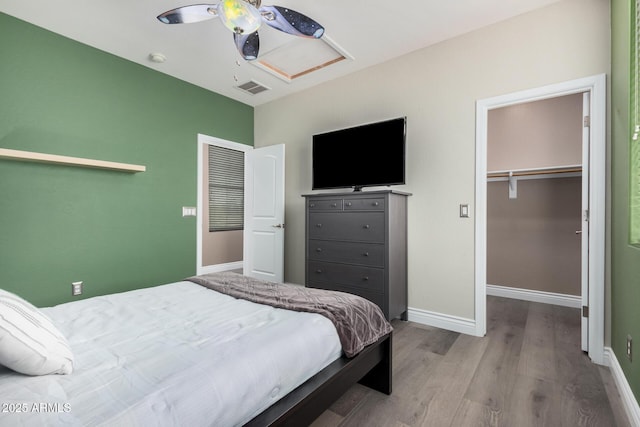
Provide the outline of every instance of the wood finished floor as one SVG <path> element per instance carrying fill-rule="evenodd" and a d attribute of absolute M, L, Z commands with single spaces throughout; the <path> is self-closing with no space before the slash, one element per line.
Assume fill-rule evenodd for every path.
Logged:
<path fill-rule="evenodd" d="M 394 321 L 393 395 L 387 396 L 356 384 L 313 423 L 311 427 L 362 426 L 405 427 L 410 426 L 511 426 L 521 427 L 532 426 L 568 427 L 579 426 L 629 426 L 621 401 L 608 368 L 593 364 L 580 348 L 580 311 L 576 309 L 496 297 L 487 297 L 487 336 L 479 338 L 409 322 Z"/>

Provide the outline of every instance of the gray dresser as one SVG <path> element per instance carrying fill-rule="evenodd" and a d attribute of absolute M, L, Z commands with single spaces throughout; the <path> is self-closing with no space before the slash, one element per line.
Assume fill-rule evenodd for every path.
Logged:
<path fill-rule="evenodd" d="M 306 286 L 352 293 L 367 298 L 380 306 L 387 319 L 399 318 L 407 320 L 407 197 L 411 194 L 390 190 L 380 191 L 311 194 L 305 195 L 306 203 Z"/>

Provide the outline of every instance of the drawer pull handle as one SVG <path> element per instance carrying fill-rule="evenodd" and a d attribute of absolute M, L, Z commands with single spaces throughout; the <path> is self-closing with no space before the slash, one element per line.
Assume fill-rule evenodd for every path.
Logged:
<path fill-rule="evenodd" d="M 321 225 L 323 224 L 320 223 L 316 224 L 317 229 L 318 228 L 321 228 L 323 226 Z"/>
<path fill-rule="evenodd" d="M 316 252 L 322 252 L 322 248 L 318 247 L 317 249 L 316 247 Z"/>
<path fill-rule="evenodd" d="M 314 203 L 310 203 L 310 205 L 309 206 L 313 208 L 314 206 L 315 208 L 315 204 Z"/>
<path fill-rule="evenodd" d="M 321 274 L 322 272 L 322 270 L 321 269 L 317 269 L 316 272 L 316 273 Z"/>
<path fill-rule="evenodd" d="M 371 225 L 367 224 L 363 226 L 364 229 L 368 229 L 371 227 L 369 226 Z"/>
<path fill-rule="evenodd" d="M 364 281 L 368 281 L 369 280 L 368 276 L 364 276 L 363 279 Z"/>
<path fill-rule="evenodd" d="M 337 203 L 332 203 L 331 206 L 333 207 L 337 207 Z"/>
<path fill-rule="evenodd" d="M 373 202 L 372 205 L 375 206 L 379 206 L 379 202 Z"/>
<path fill-rule="evenodd" d="M 366 252 L 362 254 L 364 255 L 363 256 L 367 257 L 370 255 L 368 254 L 370 253 Z"/>
<path fill-rule="evenodd" d="M 352 206 L 352 203 L 351 202 L 347 202 L 346 205 L 348 206 Z"/>

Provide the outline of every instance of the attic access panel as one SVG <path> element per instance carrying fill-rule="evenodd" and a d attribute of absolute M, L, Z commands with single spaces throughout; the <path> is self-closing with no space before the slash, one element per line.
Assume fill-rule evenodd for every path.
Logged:
<path fill-rule="evenodd" d="M 298 78 L 342 61 L 353 59 L 350 55 L 325 35 L 320 39 L 293 38 L 278 46 L 260 55 L 252 64 L 264 70 L 289 83 Z"/>

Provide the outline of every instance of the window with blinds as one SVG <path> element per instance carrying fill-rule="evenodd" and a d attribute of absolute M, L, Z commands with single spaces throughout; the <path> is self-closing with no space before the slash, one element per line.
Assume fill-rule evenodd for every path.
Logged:
<path fill-rule="evenodd" d="M 640 0 L 632 1 L 631 44 L 631 68 L 630 112 L 631 138 L 629 150 L 630 154 L 630 243 L 636 245 L 640 245 Z"/>
<path fill-rule="evenodd" d="M 234 230 L 242 230 L 244 223 L 244 152 L 217 146 L 209 145 L 209 231 L 212 232 Z"/>

